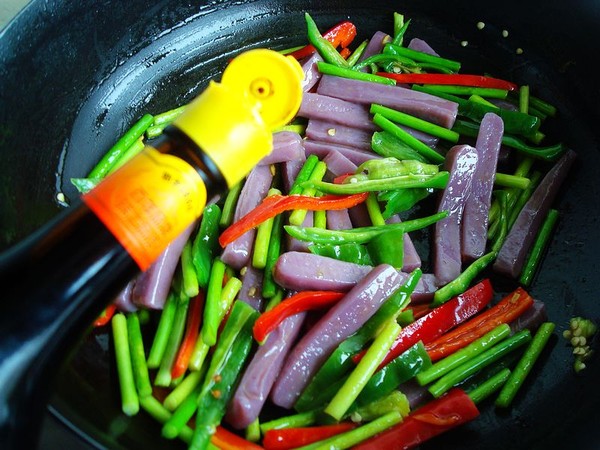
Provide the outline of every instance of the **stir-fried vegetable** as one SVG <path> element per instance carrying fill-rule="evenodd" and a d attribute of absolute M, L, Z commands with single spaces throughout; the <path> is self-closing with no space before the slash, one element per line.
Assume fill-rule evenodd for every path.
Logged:
<path fill-rule="evenodd" d="M 201 219 L 190 227 L 146 274 L 135 280 L 95 323 L 99 327 L 111 321 L 124 413 L 134 415 L 141 409 L 163 424 L 163 436 L 182 439 L 191 448 L 365 448 L 410 448 L 477 417 L 477 405 L 499 390 L 496 405 L 508 407 L 531 368 L 555 330 L 550 319 L 529 320 L 544 308 L 528 291 L 559 213 L 552 203 L 576 155 L 562 143 L 542 143 L 545 117 L 556 116 L 556 109 L 532 95 L 533 88 L 486 75 L 460 73 L 461 62 L 438 55 L 424 40 L 410 39 L 410 19 L 395 13 L 393 36 L 380 31 L 372 39 L 352 45 L 358 30 L 346 20 L 322 34 L 310 14 L 305 15 L 308 44 L 285 52 L 302 61 L 307 81 L 302 106 L 291 124 L 273 133 L 274 151 L 225 197 L 207 206 Z M 183 109 L 185 104 L 164 113 L 144 115 L 112 148 L 87 178 L 72 180 L 82 191 L 94 185 L 145 142 L 159 135 Z M 591 321 L 576 317 L 564 335 L 574 348 L 576 372 L 582 370 L 592 353 L 590 341 L 597 329 Z M 493 270 L 521 281 L 522 286 L 508 292 L 494 291 L 489 273 Z M 140 313 L 150 306 L 152 320 L 140 321 Z M 421 395 L 407 395 L 411 386 L 421 388 Z"/>

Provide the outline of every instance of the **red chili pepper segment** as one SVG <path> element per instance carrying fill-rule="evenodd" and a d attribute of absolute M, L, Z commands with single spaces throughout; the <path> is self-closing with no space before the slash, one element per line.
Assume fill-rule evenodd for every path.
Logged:
<path fill-rule="evenodd" d="M 198 295 L 191 300 L 190 309 L 188 313 L 185 335 L 184 336 L 175 360 L 172 368 L 171 375 L 172 379 L 177 379 L 185 373 L 188 367 L 191 356 L 195 347 L 199 331 L 205 297 L 202 290 Z"/>
<path fill-rule="evenodd" d="M 462 294 L 447 302 L 404 328 L 379 367 L 382 368 L 410 347 L 420 341 L 426 344 L 433 341 L 452 328 L 481 311 L 492 299 L 493 291 L 490 281 L 485 279 Z M 352 357 L 356 364 L 363 357 L 364 351 Z"/>
<path fill-rule="evenodd" d="M 338 424 L 310 427 L 294 428 L 276 429 L 268 430 L 265 434 L 263 440 L 263 447 L 267 450 L 288 450 L 301 447 L 309 444 L 323 440 L 355 428 L 355 424 L 348 422 L 343 422 Z"/>
<path fill-rule="evenodd" d="M 227 430 L 221 426 L 218 426 L 211 438 L 211 443 L 221 450 L 262 450 L 262 447 L 247 440 Z"/>
<path fill-rule="evenodd" d="M 342 49 L 348 47 L 352 42 L 356 36 L 357 32 L 355 25 L 348 21 L 343 21 L 323 34 L 323 37 L 330 42 L 335 47 L 341 46 Z M 315 52 L 315 47 L 309 44 L 304 47 L 289 54 L 289 55 L 299 60 L 309 56 Z"/>
<path fill-rule="evenodd" d="M 519 87 L 514 83 L 501 79 L 477 75 L 461 74 L 436 74 L 432 73 L 414 74 L 399 74 L 380 72 L 376 75 L 396 80 L 398 83 L 417 84 L 427 84 L 450 85 L 491 88 L 513 91 Z"/>
<path fill-rule="evenodd" d="M 112 304 L 109 304 L 105 309 L 100 316 L 96 319 L 94 323 L 94 327 L 100 327 L 105 325 L 109 323 L 116 311 L 116 305 Z"/>
<path fill-rule="evenodd" d="M 219 243 L 223 248 L 230 243 L 234 241 L 248 231 L 265 221 L 283 212 L 296 209 L 307 210 L 338 210 L 350 208 L 363 202 L 368 198 L 368 193 L 361 193 L 350 195 L 325 195 L 321 197 L 316 197 L 300 195 L 292 195 L 288 196 L 274 195 L 266 197 L 263 202 L 238 221 L 227 228 L 219 237 Z"/>
<path fill-rule="evenodd" d="M 304 291 L 296 294 L 283 301 L 270 310 L 262 314 L 256 321 L 253 328 L 253 333 L 254 337 L 257 342 L 263 342 L 271 331 L 277 328 L 287 317 L 304 311 L 326 307 L 330 306 L 340 300 L 345 294 L 341 292 L 329 291 Z"/>
<path fill-rule="evenodd" d="M 518 317 L 533 305 L 533 299 L 523 288 L 519 287 L 513 292 L 502 299 L 499 303 L 448 333 L 433 341 L 426 343 L 426 349 L 432 361 L 436 361 L 464 347 L 493 329 L 503 323 L 509 323 Z"/>
<path fill-rule="evenodd" d="M 472 420 L 478 416 L 479 412 L 475 404 L 463 390 L 455 388 L 443 396 L 426 404 L 408 416 L 399 424 L 354 447 L 355 450 L 396 450 L 413 448 L 436 436 L 457 426 Z"/>

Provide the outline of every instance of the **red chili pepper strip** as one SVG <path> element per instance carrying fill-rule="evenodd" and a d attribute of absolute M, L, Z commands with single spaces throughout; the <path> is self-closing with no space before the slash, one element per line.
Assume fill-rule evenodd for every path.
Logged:
<path fill-rule="evenodd" d="M 297 448 L 319 441 L 323 440 L 350 430 L 357 426 L 349 422 L 343 422 L 338 424 L 309 427 L 296 428 L 274 429 L 269 430 L 265 433 L 262 444 L 266 450 L 287 450 Z"/>
<path fill-rule="evenodd" d="M 356 36 L 357 32 L 355 25 L 348 21 L 343 21 L 326 32 L 323 37 L 330 42 L 331 42 L 334 47 L 342 46 L 340 47 L 344 48 L 348 47 L 352 42 Z M 315 52 L 315 47 L 310 44 L 289 54 L 298 60 L 311 55 Z"/>
<path fill-rule="evenodd" d="M 493 294 L 492 286 L 489 280 L 485 279 L 465 292 L 433 310 L 429 313 L 404 328 L 392 346 L 379 368 L 386 365 L 413 345 L 420 341 L 426 344 L 433 341 L 452 328 L 478 313 L 491 301 Z M 362 358 L 364 351 L 352 357 L 356 364 Z"/>
<path fill-rule="evenodd" d="M 260 315 L 255 322 L 253 329 L 253 333 L 254 337 L 257 342 L 263 342 L 269 333 L 275 329 L 288 317 L 299 313 L 303 311 L 327 307 L 337 302 L 344 297 L 345 293 L 332 291 L 302 291 L 284 300 L 268 311 Z"/>
<path fill-rule="evenodd" d="M 412 310 L 414 320 L 417 320 L 426 315 L 432 311 L 432 308 L 430 308 L 429 304 L 422 304 L 418 305 L 413 305 L 415 306 L 410 305 L 405 309 L 410 310 Z"/>
<path fill-rule="evenodd" d="M 533 305 L 533 299 L 523 288 L 519 287 L 512 293 L 503 298 L 500 302 L 491 308 L 446 334 L 433 341 L 426 343 L 426 349 L 432 361 L 436 361 L 464 347 L 493 329 L 502 324 L 511 322 Z"/>
<path fill-rule="evenodd" d="M 96 327 L 100 327 L 105 325 L 110 322 L 113 316 L 116 311 L 116 305 L 114 304 L 109 304 L 105 309 L 99 317 L 95 320 L 94 325 Z"/>
<path fill-rule="evenodd" d="M 305 210 L 340 210 L 350 208 L 363 202 L 368 198 L 368 193 L 361 193 L 350 195 L 325 195 L 320 197 L 316 197 L 301 195 L 292 195 L 286 196 L 278 195 L 274 195 L 266 197 L 263 202 L 238 221 L 230 226 L 220 235 L 219 240 L 221 247 L 224 247 L 251 229 L 256 227 L 266 220 L 279 214 L 285 211 L 300 209 Z"/>
<path fill-rule="evenodd" d="M 205 298 L 203 290 L 198 295 L 191 300 L 190 308 L 188 312 L 185 334 L 175 359 L 171 372 L 172 379 L 176 379 L 185 373 L 188 367 L 191 356 L 195 347 L 199 332 L 202 313 Z"/>
<path fill-rule="evenodd" d="M 402 422 L 354 447 L 354 450 L 401 450 L 413 448 L 440 434 L 477 417 L 479 412 L 475 404 L 465 392 L 458 388 L 454 388 L 443 396 L 424 405 L 405 418 Z"/>
<path fill-rule="evenodd" d="M 211 438 L 211 443 L 221 450 L 263 450 L 261 446 L 251 442 L 227 430 L 221 426 L 218 426 Z"/>
<path fill-rule="evenodd" d="M 418 84 L 458 85 L 463 86 L 493 88 L 513 91 L 519 88 L 516 84 L 505 80 L 478 75 L 460 74 L 414 73 L 398 74 L 382 72 L 378 72 L 377 75 L 395 80 L 399 83 Z"/>

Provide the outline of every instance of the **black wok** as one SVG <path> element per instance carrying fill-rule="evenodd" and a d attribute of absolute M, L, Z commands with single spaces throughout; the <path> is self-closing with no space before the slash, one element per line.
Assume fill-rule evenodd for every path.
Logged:
<path fill-rule="evenodd" d="M 227 60 L 242 49 L 261 46 L 284 48 L 305 42 L 303 11 L 309 10 L 323 28 L 347 18 L 356 23 L 362 40 L 379 28 L 391 31 L 393 10 L 413 19 L 409 35 L 422 37 L 445 56 L 463 61 L 463 73 L 488 73 L 531 86 L 537 96 L 549 100 L 561 110 L 560 119 L 547 129 L 549 140 L 563 140 L 579 153 L 578 161 L 559 200 L 560 223 L 540 273 L 531 289 L 532 295 L 547 302 L 549 317 L 557 323 L 557 334 L 510 411 L 497 413 L 491 405 L 485 405 L 481 417 L 425 447 L 490 449 L 571 448 L 600 448 L 600 364 L 597 357 L 579 377 L 573 373 L 571 352 L 559 336 L 570 317 L 578 314 L 600 320 L 597 264 L 600 245 L 597 169 L 600 165 L 598 119 L 600 93 L 594 68 L 596 55 L 600 54 L 600 1 L 543 0 L 490 2 L 419 0 L 276 1 L 272 0 L 191 2 L 130 0 L 77 1 L 33 1 L 0 35 L 0 248 L 6 248 L 40 227 L 65 207 L 56 197 L 60 191 L 70 200 L 77 196 L 68 178 L 85 174 L 126 128 L 144 112 L 157 113 L 187 102 L 222 70 Z M 160 427 L 144 414 L 129 419 L 120 412 L 116 377 L 106 334 L 93 332 L 67 356 L 57 354 L 56 365 L 64 358 L 49 404 L 51 414 L 81 438 L 80 445 L 127 449 L 177 448 L 181 445 L 160 439 Z M 482 31 L 475 26 L 480 20 L 487 25 Z"/>

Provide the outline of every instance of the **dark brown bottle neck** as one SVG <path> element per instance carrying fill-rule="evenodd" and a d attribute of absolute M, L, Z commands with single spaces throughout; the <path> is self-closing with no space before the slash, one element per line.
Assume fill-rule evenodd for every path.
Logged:
<path fill-rule="evenodd" d="M 201 177 L 209 194 L 209 198 L 214 195 L 225 192 L 228 188 L 225 178 L 216 165 L 196 143 L 184 133 L 175 126 L 168 126 L 160 136 L 149 144 L 162 153 L 168 153 L 178 157 L 185 161 L 193 167 Z"/>

